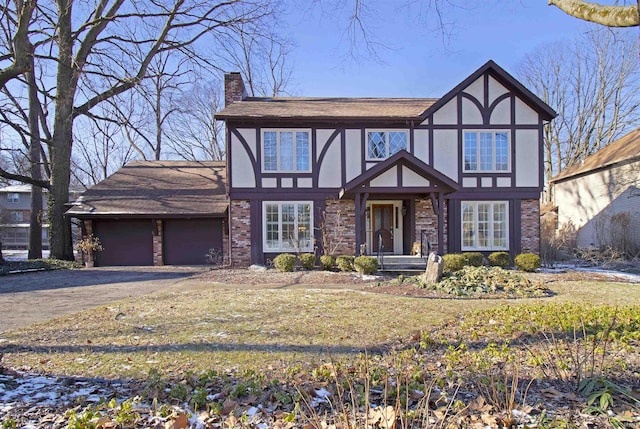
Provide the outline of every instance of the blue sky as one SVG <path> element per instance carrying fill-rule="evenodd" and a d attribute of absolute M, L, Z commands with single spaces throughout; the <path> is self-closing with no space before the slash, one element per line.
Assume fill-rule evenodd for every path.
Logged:
<path fill-rule="evenodd" d="M 572 38 L 589 29 L 589 25 L 548 5 L 546 0 L 523 0 L 459 1 L 455 4 L 470 4 L 463 7 L 447 7 L 443 12 L 450 36 L 443 40 L 443 33 L 436 28 L 437 21 L 433 12 L 424 10 L 424 0 L 369 0 L 370 8 L 367 21 L 373 34 L 387 46 L 378 50 L 379 59 L 373 58 L 361 49 L 356 60 L 350 56 L 348 35 L 345 31 L 350 10 L 332 8 L 332 1 L 293 0 L 285 20 L 289 35 L 296 45 L 291 57 L 293 69 L 293 95 L 307 96 L 386 97 L 440 97 L 491 58 L 512 74 L 516 74 L 517 67 L 523 56 L 545 44 Z M 354 0 L 345 0 L 345 7 L 352 5 Z"/>

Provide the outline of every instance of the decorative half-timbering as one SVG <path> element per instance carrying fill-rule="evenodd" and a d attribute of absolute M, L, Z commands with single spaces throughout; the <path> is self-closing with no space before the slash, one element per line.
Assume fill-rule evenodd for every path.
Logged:
<path fill-rule="evenodd" d="M 406 255 L 415 252 L 416 243 L 420 242 L 439 252 L 508 250 L 513 253 L 537 249 L 539 222 L 530 216 L 522 216 L 539 197 L 543 183 L 542 156 L 542 133 L 544 124 L 555 116 L 555 112 L 499 66 L 489 61 L 440 99 L 322 98 L 282 98 L 246 97 L 240 74 L 227 74 L 225 81 L 227 106 L 215 117 L 226 122 L 231 232 L 237 231 L 243 242 L 229 243 L 231 259 L 238 264 L 261 263 L 281 252 L 332 252 L 336 249 L 322 249 L 329 231 L 339 245 L 340 253 L 358 254 L 379 252 Z"/>

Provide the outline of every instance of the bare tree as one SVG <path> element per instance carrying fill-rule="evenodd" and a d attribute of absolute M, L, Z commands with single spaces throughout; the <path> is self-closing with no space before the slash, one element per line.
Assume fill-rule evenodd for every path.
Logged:
<path fill-rule="evenodd" d="M 28 176 L 0 170 L 2 176 L 50 189 L 50 222 L 51 256 L 60 259 L 73 259 L 70 224 L 64 215 L 69 196 L 74 120 L 79 116 L 92 114 L 92 109 L 104 101 L 126 92 L 138 85 L 147 77 L 151 61 L 162 53 L 173 51 L 192 56 L 199 44 L 231 31 L 242 31 L 236 26 L 259 21 L 271 15 L 271 6 L 268 0 L 234 0 L 207 2 L 195 0 L 175 0 L 171 2 L 128 2 L 124 0 L 100 0 L 95 3 L 66 0 L 38 4 L 35 16 L 36 2 L 15 0 L 0 5 L 0 21 L 3 31 L 13 43 L 10 54 L 0 59 L 12 63 L 0 69 L 0 85 L 5 85 L 26 70 L 21 58 L 28 58 L 30 42 L 35 46 L 34 56 L 55 80 L 50 86 L 54 94 L 55 108 L 51 124 L 52 134 L 49 144 L 51 175 L 49 180 L 36 180 Z"/>
<path fill-rule="evenodd" d="M 224 99 L 219 87 L 219 81 L 211 81 L 206 83 L 195 83 L 190 89 L 182 94 L 182 99 L 177 102 L 178 108 L 169 121 L 168 134 L 168 143 L 171 155 L 188 160 L 224 160 L 226 154 L 224 138 L 224 130 L 223 123 L 214 120 L 214 114 L 224 107 Z"/>
<path fill-rule="evenodd" d="M 612 142 L 626 132 L 640 124 L 640 63 L 638 57 L 638 49 L 633 36 L 602 29 L 589 32 L 571 44 L 561 43 L 544 46 L 524 58 L 519 68 L 519 78 L 558 112 L 558 116 L 545 130 L 545 174 L 548 179 L 568 167 L 580 162 L 587 156 Z"/>
<path fill-rule="evenodd" d="M 578 0 L 549 0 L 549 4 L 557 7 L 567 14 L 579 19 L 592 22 L 609 27 L 631 27 L 640 25 L 640 1 L 630 2 L 636 4 L 626 5 L 604 5 L 597 3 Z"/>

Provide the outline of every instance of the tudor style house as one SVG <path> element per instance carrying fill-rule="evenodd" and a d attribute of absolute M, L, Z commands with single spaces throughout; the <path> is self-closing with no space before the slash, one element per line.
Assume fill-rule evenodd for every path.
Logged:
<path fill-rule="evenodd" d="M 247 97 L 241 75 L 233 72 L 225 76 L 225 107 L 215 118 L 225 121 L 227 134 L 227 182 L 229 198 L 229 249 L 231 261 L 236 265 L 262 263 L 280 253 L 322 251 L 338 254 L 386 253 L 408 255 L 414 250 L 415 243 L 428 241 L 439 254 L 467 251 L 539 252 L 539 199 L 543 184 L 543 125 L 557 115 L 554 111 L 493 61 L 489 61 L 440 99 L 336 98 L 269 98 Z"/>

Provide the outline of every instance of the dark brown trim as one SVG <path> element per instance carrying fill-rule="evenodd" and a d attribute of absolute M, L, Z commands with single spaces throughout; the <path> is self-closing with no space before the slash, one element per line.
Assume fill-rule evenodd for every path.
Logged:
<path fill-rule="evenodd" d="M 227 216 L 227 210 L 223 212 L 215 213 L 186 213 L 182 214 L 166 213 L 147 213 L 143 214 L 125 213 L 108 213 L 102 214 L 98 213 L 84 214 L 66 213 L 69 217 L 83 220 L 98 219 L 102 220 L 115 219 L 188 219 L 195 218 L 193 219 L 206 218 L 223 218 Z"/>
<path fill-rule="evenodd" d="M 402 150 L 397 153 L 367 170 L 364 173 L 345 184 L 341 191 L 341 195 L 356 191 L 362 191 L 358 188 L 366 187 L 371 180 L 392 168 L 395 166 L 397 168 L 404 165 L 429 181 L 432 187 L 436 187 L 441 191 L 454 191 L 460 188 L 458 184 L 405 150 Z M 395 186 L 394 191 L 405 192 L 410 191 L 415 193 L 416 189 L 396 187 Z M 370 188 L 373 190 L 379 191 L 379 188 Z"/>
<path fill-rule="evenodd" d="M 481 104 L 479 100 L 473 96 L 467 93 L 463 92 L 460 95 L 462 98 L 467 99 L 473 103 L 479 111 L 481 115 L 482 121 L 477 125 L 485 124 L 489 123 L 487 116 L 487 109 Z M 464 123 L 464 126 L 475 126 L 469 123 Z M 460 123 L 463 124 L 464 117 Z M 460 109 L 462 110 L 462 101 Z"/>
<path fill-rule="evenodd" d="M 521 188 L 518 190 L 514 190 L 511 188 L 499 188 L 495 189 L 489 188 L 482 188 L 482 193 L 476 189 L 463 190 L 446 195 L 446 199 L 457 200 L 463 199 L 480 200 L 497 200 L 516 199 L 538 199 L 540 196 L 540 190 L 537 188 Z"/>
<path fill-rule="evenodd" d="M 482 130 L 484 129 L 513 128 L 524 130 L 536 130 L 540 127 L 536 124 L 469 124 L 441 124 L 439 125 L 425 125 L 417 126 L 416 129 L 452 130 L 463 129 L 467 128 Z"/>
<path fill-rule="evenodd" d="M 251 260 L 257 264 L 264 264 L 262 224 L 262 201 L 250 201 L 250 224 L 251 246 Z"/>
<path fill-rule="evenodd" d="M 340 155 L 341 159 L 340 166 L 340 175 L 341 173 L 340 182 L 345 184 L 347 175 L 346 172 L 346 130 L 343 128 L 340 133 L 341 138 L 340 145 L 340 150 L 341 154 Z"/>

